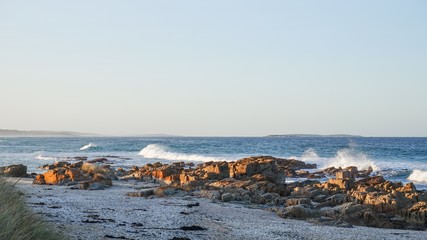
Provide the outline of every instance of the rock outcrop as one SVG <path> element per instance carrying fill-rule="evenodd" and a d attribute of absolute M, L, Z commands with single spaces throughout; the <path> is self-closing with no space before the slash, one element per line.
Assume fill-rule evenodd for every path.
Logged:
<path fill-rule="evenodd" d="M 20 164 L 16 164 L 18 165 L 13 165 L 2 167 L 0 167 L 0 174 L 1 174 L 8 177 L 27 177 L 27 166 Z"/>
<path fill-rule="evenodd" d="M 260 156 L 245 158 L 231 162 L 208 162 L 197 165 L 180 162 L 169 164 L 156 163 L 133 167 L 129 170 L 119 168 L 115 170 L 107 165 L 108 160 L 100 159 L 93 161 L 78 162 L 73 164 L 61 162 L 43 167 L 49 170 L 43 174 L 37 175 L 34 184 L 77 184 L 79 189 L 103 189 L 112 185 L 112 179 L 145 181 L 160 183 L 161 187 L 127 193 L 133 197 L 163 197 L 190 191 L 199 196 L 209 198 L 216 201 L 231 202 L 237 201 L 252 204 L 262 204 L 267 205 L 280 216 L 287 218 L 305 219 L 344 226 L 358 225 L 374 227 L 392 228 L 423 229 L 427 228 L 427 193 L 423 191 L 418 191 L 412 183 L 404 184 L 385 180 L 382 176 L 370 176 L 372 169 L 360 170 L 353 166 L 342 168 L 333 167 L 313 172 L 308 170 L 318 167 L 314 164 L 307 164 L 299 160 L 275 158 L 270 156 Z M 305 178 L 306 180 L 289 183 L 285 182 L 287 177 L 298 178 Z M 319 181 L 315 179 L 329 177 L 326 181 Z"/>
<path fill-rule="evenodd" d="M 41 168 L 49 170 L 45 173 L 36 175 L 33 184 L 48 185 L 78 185 L 79 189 L 89 190 L 95 190 L 104 189 L 112 186 L 112 179 L 116 179 L 116 176 L 112 169 L 110 169 L 109 165 L 103 164 L 105 160 L 100 158 L 86 162 L 81 161 L 71 164 L 67 162 L 58 162 L 51 165 L 46 165 Z"/>
<path fill-rule="evenodd" d="M 374 227 L 391 228 L 424 229 L 427 227 L 426 216 L 427 211 L 426 204 L 426 192 L 416 190 L 415 186 L 411 183 L 404 185 L 398 182 L 391 182 L 386 180 L 381 176 L 376 176 L 364 178 L 357 181 L 354 178 L 356 170 L 353 169 L 354 173 L 343 171 L 336 172 L 337 178 L 330 179 L 323 183 L 308 183 L 303 186 L 294 186 L 288 185 L 288 189 L 291 193 L 292 198 L 288 198 L 285 205 L 274 209 L 279 216 L 285 217 L 302 219 L 313 218 L 326 218 L 336 222 L 344 222 L 351 224 Z"/>

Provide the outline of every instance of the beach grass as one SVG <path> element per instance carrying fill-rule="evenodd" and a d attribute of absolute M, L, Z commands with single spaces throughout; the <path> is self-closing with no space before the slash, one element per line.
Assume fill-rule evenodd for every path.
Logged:
<path fill-rule="evenodd" d="M 54 227 L 49 225 L 27 207 L 22 193 L 21 193 L 10 183 L 3 177 L 0 177 L 0 240 L 55 240 L 67 239 L 64 235 L 57 231 Z"/>
<path fill-rule="evenodd" d="M 91 174 L 95 174 L 98 173 L 103 174 L 107 172 L 107 171 L 102 165 L 91 163 L 85 163 L 87 162 L 83 163 L 81 170 L 82 168 L 82 170 Z"/>

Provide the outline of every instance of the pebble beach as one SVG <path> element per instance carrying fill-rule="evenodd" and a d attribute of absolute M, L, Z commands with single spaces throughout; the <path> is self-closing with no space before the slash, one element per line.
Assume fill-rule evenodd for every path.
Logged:
<path fill-rule="evenodd" d="M 137 189 L 154 187 L 153 185 L 141 182 L 131 181 L 114 181 L 113 186 L 107 190 L 99 191 L 95 190 L 83 191 L 64 186 L 48 186 L 32 185 L 32 179 L 20 178 L 10 178 L 11 182 L 17 182 L 15 186 L 25 194 L 27 202 L 31 209 L 52 224 L 63 230 L 72 239 L 329 239 L 425 239 L 426 231 L 419 231 L 373 228 L 356 226 L 350 227 L 338 227 L 321 225 L 304 221 L 280 218 L 274 213 L 260 209 L 255 206 L 232 203 L 215 202 L 207 199 L 189 195 L 184 196 L 136 198 L 126 196 L 127 192 Z"/>

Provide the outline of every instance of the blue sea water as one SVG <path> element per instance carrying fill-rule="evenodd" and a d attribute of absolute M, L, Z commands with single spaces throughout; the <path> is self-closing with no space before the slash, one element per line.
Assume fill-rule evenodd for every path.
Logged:
<path fill-rule="evenodd" d="M 297 159 L 316 164 L 321 168 L 333 166 L 337 167 L 356 166 L 360 169 L 372 167 L 375 173 L 383 174 L 389 180 L 406 182 L 413 181 L 419 189 L 427 189 L 427 138 L 382 138 L 360 137 L 238 137 L 157 137 L 153 138 L 141 137 L 71 137 L 63 138 L 54 137 L 50 138 L 0 138 L 0 166 L 22 163 L 28 166 L 30 172 L 43 172 L 38 166 L 64 160 L 71 161 L 71 157 L 84 156 L 91 158 L 103 156 L 115 156 L 119 158 L 111 158 L 112 166 L 128 168 L 132 166 L 141 166 L 150 162 L 190 161 L 194 162 L 217 161 L 224 160 L 228 161 L 237 160 L 244 157 L 260 155 L 269 155 L 277 157 Z"/>

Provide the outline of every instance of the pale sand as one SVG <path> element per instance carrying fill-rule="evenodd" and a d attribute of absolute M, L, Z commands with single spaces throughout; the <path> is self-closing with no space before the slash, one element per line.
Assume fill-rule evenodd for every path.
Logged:
<path fill-rule="evenodd" d="M 170 239 L 174 238 L 203 239 L 323 239 L 327 240 L 341 239 L 427 239 L 427 231 L 415 231 L 371 228 L 363 227 L 344 228 L 327 226 L 321 226 L 303 221 L 278 218 L 274 213 L 263 210 L 250 208 L 241 204 L 225 203 L 214 203 L 207 199 L 188 196 L 181 197 L 159 198 L 127 197 L 125 193 L 135 191 L 134 187 L 141 187 L 145 183 L 116 181 L 110 189 L 94 191 L 80 190 L 74 190 L 64 186 L 49 186 L 31 185 L 31 179 L 22 179 L 15 185 L 26 194 L 29 206 L 37 213 L 41 215 L 49 222 L 56 225 L 73 239 L 109 239 L 121 237 L 125 239 Z M 179 229 L 185 226 L 199 226 L 207 229 L 202 231 L 186 231 Z M 199 206 L 188 207 L 187 205 L 193 205 L 199 202 Z M 10 179 L 14 182 L 18 179 Z"/>

